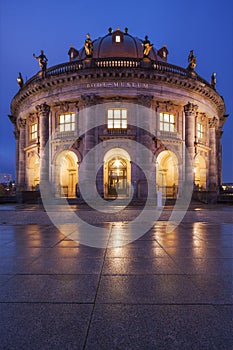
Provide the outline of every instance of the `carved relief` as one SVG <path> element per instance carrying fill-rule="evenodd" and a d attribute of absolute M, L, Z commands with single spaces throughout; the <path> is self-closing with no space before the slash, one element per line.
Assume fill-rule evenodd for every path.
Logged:
<path fill-rule="evenodd" d="M 83 95 L 81 96 L 82 100 L 84 106 L 87 107 L 92 106 L 97 104 L 99 100 L 99 97 L 94 94 L 89 94 L 87 95 Z"/>
<path fill-rule="evenodd" d="M 35 123 L 36 121 L 36 116 L 32 113 L 31 115 L 30 113 L 28 119 L 30 123 Z"/>
<path fill-rule="evenodd" d="M 209 127 L 212 128 L 216 128 L 218 125 L 218 118 L 214 116 L 213 118 L 209 120 Z"/>
<path fill-rule="evenodd" d="M 48 114 L 50 111 L 50 106 L 45 103 L 47 102 L 43 103 L 39 105 L 36 106 L 36 111 L 37 109 L 38 114 L 44 115 L 48 115 Z"/>
<path fill-rule="evenodd" d="M 150 108 L 152 103 L 153 97 L 154 96 L 148 95 L 139 95 L 138 98 L 138 102 L 139 104 L 144 106 Z"/>
<path fill-rule="evenodd" d="M 197 111 L 198 107 L 198 106 L 192 103 L 188 102 L 184 107 L 184 111 L 186 115 L 190 115 L 195 113 Z"/>
<path fill-rule="evenodd" d="M 19 128 L 27 126 L 26 125 L 26 119 L 20 118 L 18 120 L 18 126 Z"/>
<path fill-rule="evenodd" d="M 61 102 L 59 106 L 60 107 L 60 111 L 61 113 L 65 113 L 69 111 L 69 102 L 65 101 L 66 102 Z"/>

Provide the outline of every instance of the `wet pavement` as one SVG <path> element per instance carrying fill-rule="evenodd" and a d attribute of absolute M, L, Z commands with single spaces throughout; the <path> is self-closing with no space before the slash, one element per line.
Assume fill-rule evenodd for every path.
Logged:
<path fill-rule="evenodd" d="M 171 213 L 172 208 L 166 208 L 159 219 L 153 225 L 149 231 L 131 243 L 126 244 L 125 237 L 127 222 L 134 219 L 140 208 L 130 208 L 117 216 L 117 220 L 112 222 L 109 215 L 99 215 L 82 206 L 75 208 L 81 215 L 107 231 L 107 248 L 95 248 L 80 244 L 70 233 L 64 234 L 64 230 L 54 226 L 41 206 L 17 205 L 1 205 L 0 210 L 0 349 L 42 349 L 108 350 L 155 349 L 232 350 L 233 302 L 233 207 L 217 206 L 193 206 L 185 215 L 181 223 L 172 231 L 168 233 L 166 219 Z M 118 246 L 109 248 L 114 240 L 118 241 Z"/>

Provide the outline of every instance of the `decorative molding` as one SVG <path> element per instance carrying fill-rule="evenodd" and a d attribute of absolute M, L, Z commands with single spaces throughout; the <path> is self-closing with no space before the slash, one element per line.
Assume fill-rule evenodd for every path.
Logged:
<path fill-rule="evenodd" d="M 85 94 L 87 95 L 82 95 L 81 97 L 83 104 L 85 107 L 89 107 L 95 105 L 99 102 L 99 97 L 97 95 L 93 94 Z"/>
<path fill-rule="evenodd" d="M 212 128 L 216 128 L 218 125 L 218 118 L 214 116 L 213 118 L 209 120 L 209 127 Z"/>
<path fill-rule="evenodd" d="M 147 88 L 153 89 L 153 85 L 157 86 L 157 83 L 165 83 L 170 85 L 177 86 L 177 89 L 184 88 L 197 93 L 202 96 L 210 100 L 215 104 L 219 111 L 219 114 L 224 114 L 225 111 L 224 102 L 221 96 L 209 86 L 195 79 L 187 79 L 187 76 L 173 77 L 170 73 L 168 77 L 167 72 L 160 72 L 160 75 L 156 72 L 150 72 L 150 74 L 141 69 L 137 71 L 130 72 L 130 78 L 132 82 L 135 78 L 137 86 L 138 82 L 142 82 L 146 79 L 150 79 L 150 84 L 147 83 Z M 78 80 L 78 82 L 74 82 L 75 86 L 80 85 L 80 89 L 83 89 L 85 84 L 84 82 L 91 79 L 99 81 L 99 79 L 101 72 L 93 69 L 93 72 L 88 74 L 84 71 L 78 71 L 78 75 L 74 76 L 72 71 L 72 79 L 71 78 L 71 73 L 64 76 L 63 79 L 57 79 L 57 77 L 49 77 L 49 80 L 45 79 L 42 84 L 38 81 L 31 82 L 28 86 L 24 86 L 24 89 L 20 90 L 18 94 L 14 98 L 12 102 L 12 112 L 15 114 L 23 101 L 27 99 L 32 95 L 40 93 L 44 90 L 55 89 L 65 83 L 71 83 L 71 81 Z M 103 82 L 106 82 L 106 86 L 108 85 L 108 81 L 112 78 L 120 78 L 119 72 L 110 69 L 103 77 Z M 128 72 L 127 68 L 122 68 L 122 71 L 126 70 L 124 74 L 128 77 Z M 119 88 L 121 88 L 121 84 L 119 83 Z M 144 73 L 142 76 L 142 70 Z M 105 78 L 107 75 L 107 81 Z"/>
<path fill-rule="evenodd" d="M 20 118 L 18 120 L 18 127 L 21 128 L 25 127 L 26 125 L 26 119 Z"/>
<path fill-rule="evenodd" d="M 151 95 L 138 95 L 138 102 L 139 104 L 149 108 L 151 108 L 152 100 L 153 100 L 153 96 Z"/>
<path fill-rule="evenodd" d="M 47 116 L 50 111 L 50 106 L 45 102 L 41 104 L 36 106 L 37 113 L 40 115 L 42 115 Z"/>
<path fill-rule="evenodd" d="M 63 101 L 65 102 L 61 102 L 59 105 L 61 114 L 62 113 L 65 113 L 69 111 L 69 102 L 67 101 Z"/>
<path fill-rule="evenodd" d="M 198 106 L 192 103 L 188 102 L 184 107 L 185 116 L 186 115 L 192 115 L 197 112 Z"/>
<path fill-rule="evenodd" d="M 30 115 L 29 113 L 28 119 L 30 123 L 35 123 L 36 119 L 36 117 L 32 112 Z"/>

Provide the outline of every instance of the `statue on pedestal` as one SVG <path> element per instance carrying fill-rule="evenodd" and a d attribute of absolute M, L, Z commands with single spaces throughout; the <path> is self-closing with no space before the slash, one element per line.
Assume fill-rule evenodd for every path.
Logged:
<path fill-rule="evenodd" d="M 217 73 L 213 72 L 211 78 L 211 85 L 215 90 L 216 84 L 216 74 Z"/>
<path fill-rule="evenodd" d="M 188 57 L 188 63 L 189 61 L 188 69 L 193 70 L 195 69 L 196 65 L 196 57 L 194 56 L 194 52 L 195 51 L 191 50 Z"/>
<path fill-rule="evenodd" d="M 85 51 L 87 57 L 90 58 L 93 56 L 93 43 L 90 37 L 90 34 L 88 34 L 87 33 L 86 38 L 84 45 Z"/>
<path fill-rule="evenodd" d="M 148 36 L 145 36 L 145 40 L 142 42 L 142 46 L 144 47 L 143 51 L 144 57 L 148 57 L 151 50 L 153 46 L 153 44 L 151 44 L 149 38 L 148 40 Z"/>
<path fill-rule="evenodd" d="M 47 67 L 47 64 L 48 60 L 46 56 L 45 57 L 44 52 L 45 51 L 41 50 L 41 54 L 38 56 L 37 57 L 34 53 L 33 56 L 34 58 L 38 60 L 39 64 L 40 67 L 42 71 L 45 71 Z"/>
<path fill-rule="evenodd" d="M 21 72 L 19 72 L 19 76 L 17 77 L 17 81 L 20 88 L 22 88 L 22 87 L 24 84 L 23 78 L 21 74 Z"/>

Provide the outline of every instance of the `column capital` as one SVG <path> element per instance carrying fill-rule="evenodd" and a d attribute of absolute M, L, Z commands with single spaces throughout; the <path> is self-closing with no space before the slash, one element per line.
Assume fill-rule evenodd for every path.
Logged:
<path fill-rule="evenodd" d="M 186 115 L 191 115 L 195 113 L 197 111 L 198 107 L 198 106 L 192 103 L 188 102 L 184 107 L 184 111 Z"/>
<path fill-rule="evenodd" d="M 48 115 L 48 114 L 50 111 L 50 106 L 45 102 L 41 104 L 36 106 L 36 111 L 37 109 L 38 114 L 43 115 Z"/>
<path fill-rule="evenodd" d="M 218 118 L 214 116 L 213 118 L 209 120 L 209 127 L 212 128 L 216 128 L 218 125 Z"/>
<path fill-rule="evenodd" d="M 20 128 L 24 128 L 26 125 L 26 119 L 20 118 L 18 120 L 18 127 Z"/>

